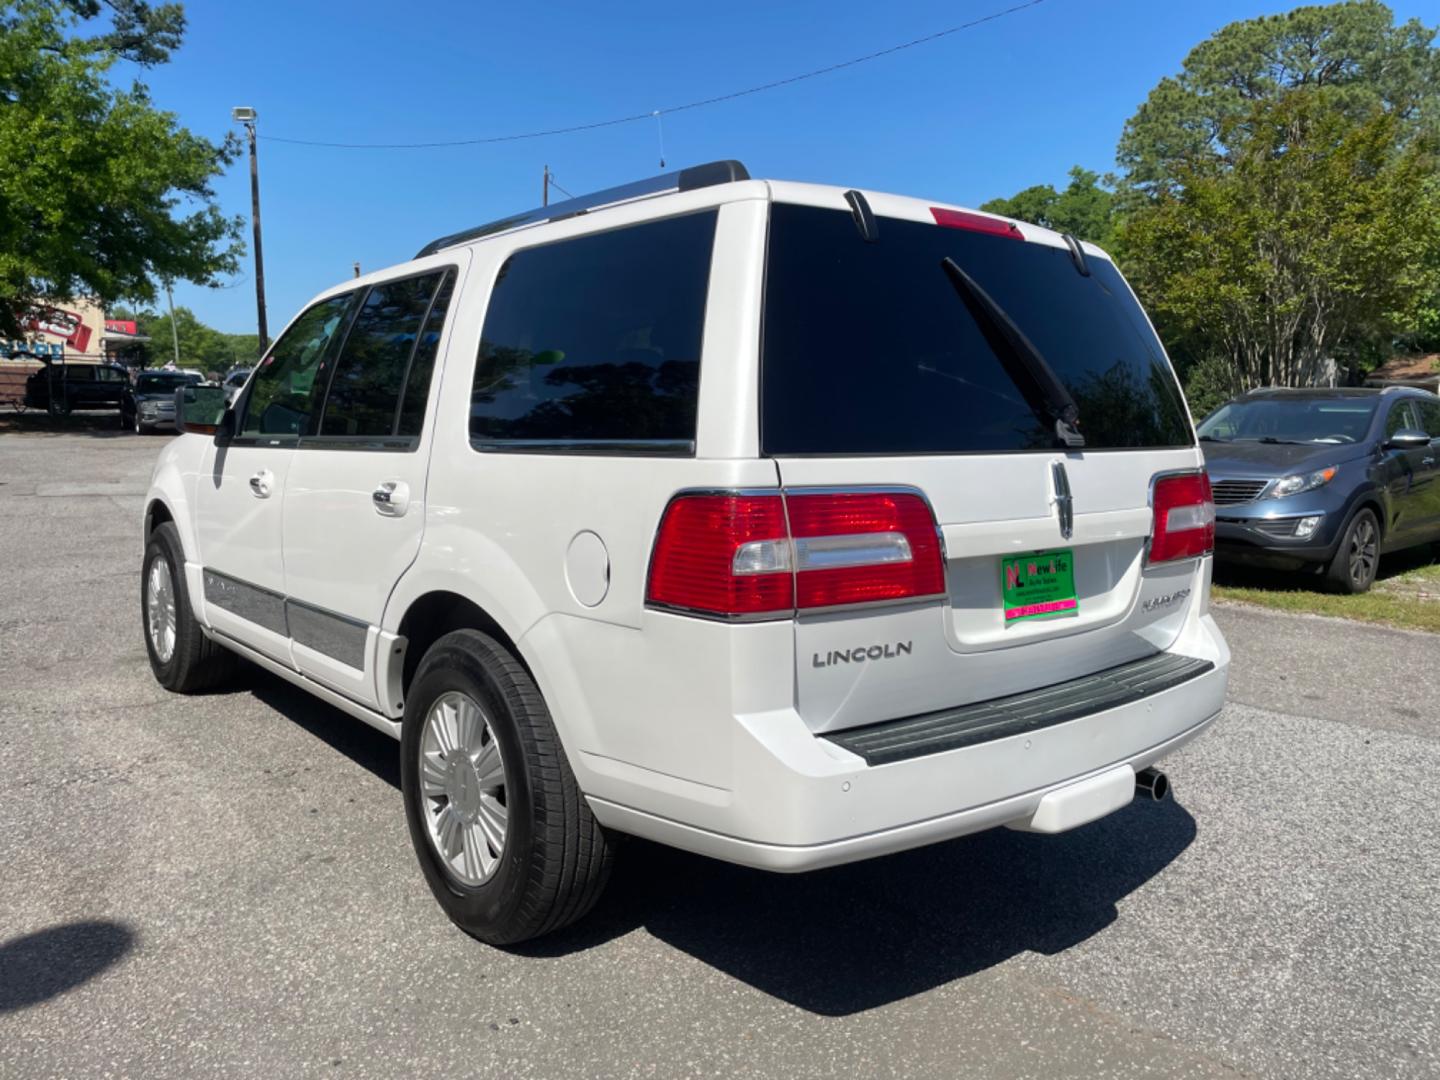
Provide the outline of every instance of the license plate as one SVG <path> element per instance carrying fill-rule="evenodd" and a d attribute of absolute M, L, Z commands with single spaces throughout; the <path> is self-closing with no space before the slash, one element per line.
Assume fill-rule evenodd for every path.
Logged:
<path fill-rule="evenodd" d="M 1074 582 L 1073 551 L 1064 549 L 1001 558 L 1002 595 L 1006 625 L 1023 620 L 1077 615 L 1078 603 Z"/>

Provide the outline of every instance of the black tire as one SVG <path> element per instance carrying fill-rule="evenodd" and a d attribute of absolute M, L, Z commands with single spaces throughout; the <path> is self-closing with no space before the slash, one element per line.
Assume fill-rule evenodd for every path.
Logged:
<path fill-rule="evenodd" d="M 1353 594 L 1367 592 L 1375 580 L 1379 565 L 1381 536 L 1379 521 L 1371 508 L 1361 508 L 1351 519 L 1343 533 L 1335 554 L 1326 571 L 1326 579 L 1329 585 L 1339 592 Z"/>
<path fill-rule="evenodd" d="M 463 630 L 444 635 L 424 654 L 408 694 L 401 740 L 402 789 L 412 844 L 432 893 L 451 920 L 468 934 L 493 945 L 513 944 L 554 931 L 586 915 L 600 896 L 613 864 L 614 841 L 593 817 L 570 768 L 544 700 L 528 672 L 503 645 L 479 631 Z M 470 696 L 483 709 L 501 753 L 505 785 L 506 833 L 493 874 L 476 886 L 464 883 L 449 871 L 431 842 L 421 778 L 424 726 L 433 703 L 451 691 Z"/>
<path fill-rule="evenodd" d="M 224 682 L 234 675 L 240 659 L 206 636 L 195 618 L 190 604 L 184 570 L 183 551 L 175 525 L 165 521 L 151 533 L 146 546 L 141 575 L 141 624 L 148 657 L 156 680 L 169 691 L 187 694 L 211 688 Z M 170 656 L 163 661 L 152 638 L 148 609 L 152 567 L 156 560 L 164 560 L 169 569 L 175 600 L 175 642 Z"/>

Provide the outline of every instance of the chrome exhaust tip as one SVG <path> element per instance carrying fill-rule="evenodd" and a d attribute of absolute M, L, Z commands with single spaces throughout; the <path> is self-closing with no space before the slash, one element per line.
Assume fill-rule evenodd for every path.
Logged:
<path fill-rule="evenodd" d="M 1170 795 L 1170 784 L 1165 774 L 1156 768 L 1148 767 L 1136 773 L 1136 796 L 1146 798 L 1155 801 L 1163 801 Z"/>

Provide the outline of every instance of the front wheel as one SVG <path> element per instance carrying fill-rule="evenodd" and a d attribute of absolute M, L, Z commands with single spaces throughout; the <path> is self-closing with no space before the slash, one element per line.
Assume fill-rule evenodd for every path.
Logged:
<path fill-rule="evenodd" d="M 461 630 L 442 637 L 423 657 L 408 695 L 401 742 L 402 789 L 412 843 L 432 893 L 453 922 L 477 939 L 496 945 L 514 944 L 559 929 L 584 915 L 595 904 L 609 875 L 614 843 L 594 819 L 571 770 L 541 694 L 527 671 L 503 645 L 479 631 Z"/>
<path fill-rule="evenodd" d="M 1374 511 L 1363 507 L 1350 521 L 1327 571 L 1327 580 L 1339 591 L 1352 594 L 1365 592 L 1372 586 L 1378 570 L 1380 538 L 1380 527 Z"/>

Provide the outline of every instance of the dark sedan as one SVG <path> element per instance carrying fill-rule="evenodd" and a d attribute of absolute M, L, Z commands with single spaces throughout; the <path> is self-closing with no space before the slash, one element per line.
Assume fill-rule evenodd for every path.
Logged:
<path fill-rule="evenodd" d="M 1381 554 L 1420 544 L 1440 542 L 1440 398 L 1416 389 L 1259 389 L 1229 402 L 1204 419 L 1198 428 L 1217 505 L 1216 559 L 1287 569 L 1313 569 L 1341 591 L 1362 593 L 1373 583 Z"/>

